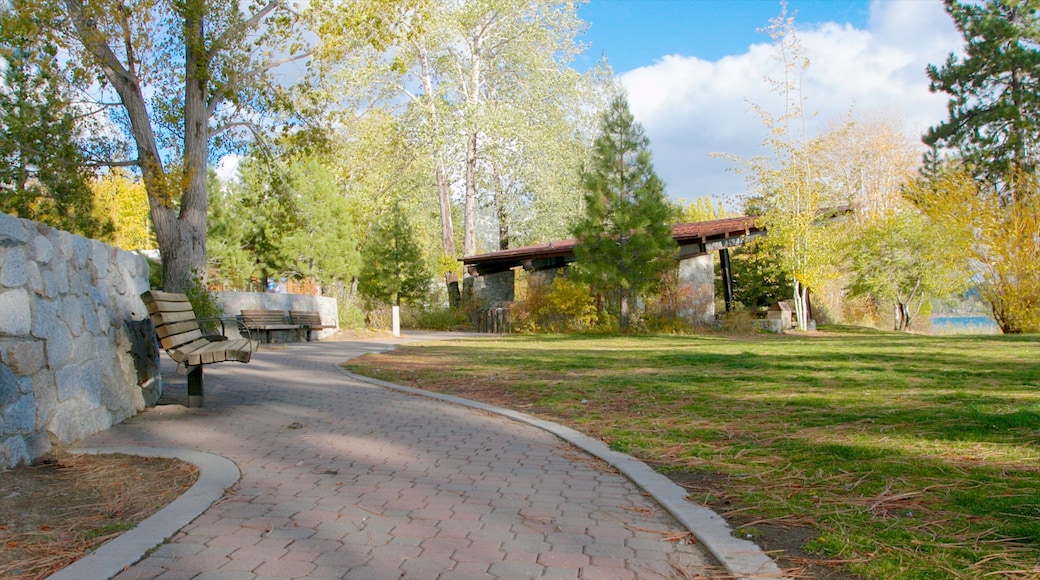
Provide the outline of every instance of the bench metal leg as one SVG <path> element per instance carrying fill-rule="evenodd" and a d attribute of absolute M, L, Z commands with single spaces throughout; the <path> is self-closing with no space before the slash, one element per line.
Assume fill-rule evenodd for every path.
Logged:
<path fill-rule="evenodd" d="M 188 398 L 188 407 L 203 407 L 203 365 L 198 365 L 189 369 L 187 376 Z"/>

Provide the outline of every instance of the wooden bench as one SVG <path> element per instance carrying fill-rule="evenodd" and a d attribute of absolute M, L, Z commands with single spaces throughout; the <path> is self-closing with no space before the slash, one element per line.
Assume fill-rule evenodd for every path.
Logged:
<path fill-rule="evenodd" d="M 188 407 L 203 407 L 203 365 L 228 361 L 249 362 L 259 343 L 249 338 L 227 339 L 224 333 L 224 319 L 200 319 L 196 317 L 187 296 L 183 294 L 150 290 L 140 295 L 148 311 L 160 344 L 173 360 L 188 369 Z M 222 335 L 205 334 L 198 323 L 208 320 L 221 322 Z"/>
<path fill-rule="evenodd" d="M 303 311 L 289 310 L 290 322 L 297 324 L 306 334 L 307 341 L 310 341 L 312 331 L 327 329 L 337 327 L 333 325 L 322 324 L 321 318 L 319 313 L 315 311 Z"/>
<path fill-rule="evenodd" d="M 255 331 L 264 332 L 268 343 L 272 342 L 272 331 L 296 331 L 298 336 L 302 326 L 291 321 L 288 311 L 278 310 L 248 309 L 243 309 L 239 318 L 240 326 L 249 331 Z"/>

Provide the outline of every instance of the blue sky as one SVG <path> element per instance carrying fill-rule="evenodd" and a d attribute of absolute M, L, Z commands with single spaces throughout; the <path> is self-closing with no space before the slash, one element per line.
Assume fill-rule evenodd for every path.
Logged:
<path fill-rule="evenodd" d="M 590 0 L 578 13 L 589 25 L 586 53 L 574 64 L 581 71 L 605 54 L 628 93 L 631 109 L 650 137 L 655 166 L 674 200 L 689 200 L 703 196 L 724 200 L 729 209 L 740 210 L 745 188 L 743 178 L 733 171 L 735 164 L 712 154 L 721 153 L 748 157 L 762 153 L 763 124 L 751 111 L 752 103 L 769 110 L 780 105 L 765 83 L 766 77 L 779 78 L 768 35 L 759 31 L 782 11 L 779 0 Z M 850 115 L 884 115 L 900 119 L 909 138 L 918 141 L 922 132 L 945 118 L 946 96 L 929 93 L 925 66 L 943 62 L 949 53 L 958 51 L 963 41 L 938 0 L 788 0 L 788 13 L 794 15 L 798 37 L 812 63 L 803 81 L 807 112 L 815 115 L 813 130 L 822 131 L 831 123 Z"/>
<path fill-rule="evenodd" d="M 649 64 L 667 54 L 678 54 L 712 60 L 746 52 L 750 44 L 770 42 L 767 34 L 759 30 L 768 26 L 770 20 L 781 13 L 779 0 L 592 0 L 579 8 L 579 16 L 591 25 L 584 39 L 588 48 L 578 68 L 595 63 L 604 52 L 618 74 Z M 859 28 L 866 28 L 870 12 L 869 2 L 864 0 L 792 0 L 787 7 L 799 24 L 807 26 L 827 22 L 847 23 Z"/>

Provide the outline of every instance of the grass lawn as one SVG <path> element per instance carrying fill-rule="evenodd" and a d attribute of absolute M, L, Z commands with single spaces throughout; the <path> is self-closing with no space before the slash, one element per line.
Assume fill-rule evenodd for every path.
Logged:
<path fill-rule="evenodd" d="M 366 356 L 347 365 L 355 372 L 391 381 L 490 402 L 563 423 L 608 442 L 615 449 L 637 456 L 678 481 L 711 481 L 692 490 L 690 497 L 744 523 L 740 533 L 755 535 L 757 525 L 809 525 L 820 533 L 805 548 L 821 558 L 841 562 L 846 570 L 871 578 L 1040 578 L 1040 337 L 968 336 L 925 337 L 833 327 L 812 335 L 728 337 L 720 336 L 662 337 L 519 336 L 405 346 L 386 354 Z"/>

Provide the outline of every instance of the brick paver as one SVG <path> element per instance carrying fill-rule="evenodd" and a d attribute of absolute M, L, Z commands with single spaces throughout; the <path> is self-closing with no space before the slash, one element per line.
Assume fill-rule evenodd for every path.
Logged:
<path fill-rule="evenodd" d="M 699 547 L 666 541 L 683 528 L 623 477 L 613 473 L 546 432 L 504 418 L 355 381 L 337 368 L 345 359 L 384 347 L 369 341 L 330 341 L 264 348 L 246 365 L 230 363 L 206 366 L 206 407 L 189 409 L 165 404 L 83 442 L 92 447 L 130 445 L 193 448 L 225 456 L 237 464 L 243 476 L 234 490 L 148 557 L 116 577 L 121 579 L 180 578 L 648 578 L 697 577 L 711 566 Z M 182 376 L 167 377 L 165 401 L 186 402 Z"/>

